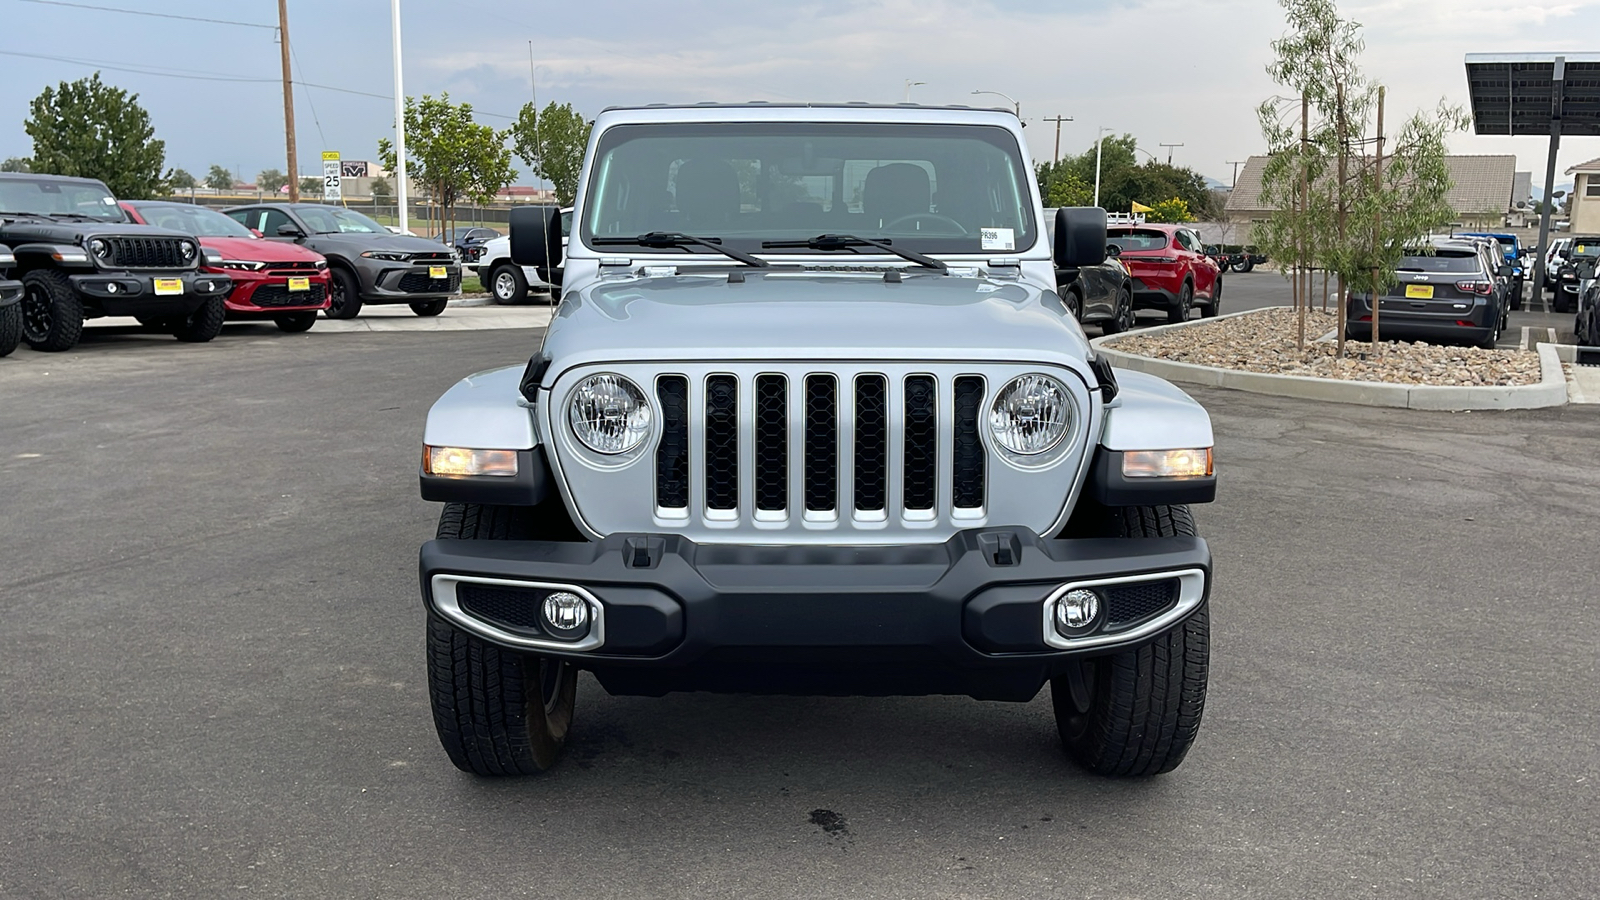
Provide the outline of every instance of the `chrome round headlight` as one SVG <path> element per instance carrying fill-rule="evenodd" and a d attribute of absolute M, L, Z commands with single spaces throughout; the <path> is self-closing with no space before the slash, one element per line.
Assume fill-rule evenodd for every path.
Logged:
<path fill-rule="evenodd" d="M 195 245 L 189 241 L 180 242 L 180 252 L 184 260 L 191 260 L 194 258 L 196 251 Z"/>
<path fill-rule="evenodd" d="M 587 377 L 576 386 L 569 402 L 569 423 L 576 438 L 586 447 L 595 452 L 607 455 L 626 453 L 639 447 L 649 434 L 652 421 L 652 410 L 643 392 L 631 381 L 621 375 L 606 373 Z"/>
<path fill-rule="evenodd" d="M 110 255 L 110 246 L 102 239 L 96 238 L 89 241 L 89 249 L 95 256 L 101 259 L 107 259 Z"/>
<path fill-rule="evenodd" d="M 990 410 L 989 421 L 991 435 L 998 445 L 1013 453 L 1026 456 L 1042 454 L 1054 448 L 1070 432 L 1073 422 L 1073 405 L 1067 388 L 1054 378 L 1039 373 L 1016 377 L 999 392 Z"/>

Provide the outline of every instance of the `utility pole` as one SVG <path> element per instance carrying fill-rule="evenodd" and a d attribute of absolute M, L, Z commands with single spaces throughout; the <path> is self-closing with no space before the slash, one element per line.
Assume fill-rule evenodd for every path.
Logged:
<path fill-rule="evenodd" d="M 1103 140 L 1103 136 L 1106 131 L 1111 130 L 1104 126 L 1100 126 L 1097 131 L 1096 164 L 1094 195 L 1093 207 L 1100 207 L 1100 202 L 1101 160 Z"/>
<path fill-rule="evenodd" d="M 299 202 L 299 178 L 298 174 L 291 69 L 291 56 L 288 29 L 287 0 L 278 0 L 280 42 L 284 99 L 285 131 L 289 185 L 289 199 L 291 203 Z"/>
<path fill-rule="evenodd" d="M 1247 162 L 1247 161 L 1225 161 L 1225 164 L 1229 164 L 1233 166 L 1233 172 L 1232 181 L 1230 185 L 1230 191 L 1237 186 L 1238 166 Z"/>
<path fill-rule="evenodd" d="M 1055 145 L 1054 162 L 1059 163 L 1060 155 L 1060 145 L 1061 123 L 1065 121 L 1074 121 L 1073 117 L 1058 116 L 1054 117 L 1046 117 L 1041 121 L 1056 123 L 1055 136 Z"/>
<path fill-rule="evenodd" d="M 1183 143 L 1159 143 L 1158 145 L 1168 148 L 1168 156 L 1167 163 L 1169 167 L 1172 165 L 1173 155 L 1173 148 L 1185 146 Z"/>

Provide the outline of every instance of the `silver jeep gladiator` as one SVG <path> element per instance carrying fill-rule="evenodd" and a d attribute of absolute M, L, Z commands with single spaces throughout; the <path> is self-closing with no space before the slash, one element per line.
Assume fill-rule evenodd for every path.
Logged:
<path fill-rule="evenodd" d="M 1210 417 L 1178 388 L 1098 359 L 1056 288 L 1055 269 L 1099 264 L 1107 256 L 1103 210 L 1060 209 L 1050 239 L 1020 122 L 1010 112 L 905 105 L 704 105 L 606 110 L 594 124 L 568 238 L 547 210 L 517 210 L 510 226 L 516 264 L 566 268 L 556 317 L 528 362 L 466 377 L 435 403 L 425 424 L 421 495 L 445 503 L 436 536 L 420 550 L 432 706 L 440 741 L 457 767 L 483 776 L 535 773 L 556 763 L 572 722 L 578 670 L 588 670 L 611 694 L 660 695 L 673 691 L 857 695 L 965 694 L 980 699 L 1030 701 L 1048 681 L 1066 753 L 1094 773 L 1143 776 L 1175 769 L 1195 740 L 1206 696 L 1211 558 L 1187 507 L 1215 497 Z"/>

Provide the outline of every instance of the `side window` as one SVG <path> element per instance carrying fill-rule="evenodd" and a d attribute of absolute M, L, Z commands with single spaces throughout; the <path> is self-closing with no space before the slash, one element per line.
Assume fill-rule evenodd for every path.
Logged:
<path fill-rule="evenodd" d="M 281 211 L 273 209 L 264 211 L 261 219 L 262 224 L 257 227 L 266 237 L 277 237 L 279 227 L 293 224 L 287 215 Z"/>
<path fill-rule="evenodd" d="M 246 209 L 244 210 L 236 210 L 228 212 L 227 215 L 231 218 L 248 228 L 255 228 L 260 231 L 258 224 L 260 220 L 260 210 Z"/>

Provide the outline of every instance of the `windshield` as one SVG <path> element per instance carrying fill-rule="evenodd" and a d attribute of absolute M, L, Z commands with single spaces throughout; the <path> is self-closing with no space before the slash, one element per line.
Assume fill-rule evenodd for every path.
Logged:
<path fill-rule="evenodd" d="M 155 205 L 142 205 L 135 207 L 140 216 L 148 225 L 170 229 L 198 237 L 230 237 L 249 238 L 254 236 L 250 230 L 231 218 L 218 212 L 201 207 L 159 204 Z"/>
<path fill-rule="evenodd" d="M 1478 258 L 1476 254 L 1465 251 L 1441 250 L 1433 254 L 1404 256 L 1397 267 L 1398 271 L 1454 274 L 1475 273 L 1479 271 Z"/>
<path fill-rule="evenodd" d="M 296 213 L 315 234 L 347 233 L 360 234 L 386 234 L 390 233 L 386 228 L 365 215 L 343 208 L 327 206 L 300 206 L 295 208 Z"/>
<path fill-rule="evenodd" d="M 606 130 L 597 148 L 580 233 L 584 240 L 634 237 L 654 232 L 675 232 L 722 239 L 722 246 L 745 251 L 761 250 L 763 241 L 804 240 L 826 233 L 856 235 L 889 242 L 896 248 L 924 252 L 969 253 L 1026 250 L 1036 237 L 1028 170 L 1011 133 L 999 127 L 799 122 L 620 126 Z"/>
<path fill-rule="evenodd" d="M 103 221 L 123 222 L 125 218 L 113 195 L 103 186 L 95 182 L 60 181 L 27 179 L 0 179 L 0 212 L 12 213 L 61 214 L 77 214 Z"/>
<path fill-rule="evenodd" d="M 1595 238 L 1576 243 L 1572 246 L 1570 256 L 1575 259 L 1579 257 L 1583 257 L 1590 258 L 1600 256 L 1600 238 Z"/>
<path fill-rule="evenodd" d="M 1168 235 L 1164 232 L 1157 230 L 1123 230 L 1110 232 L 1107 239 L 1109 243 L 1119 247 L 1122 251 L 1159 250 L 1167 248 L 1169 241 Z"/>

